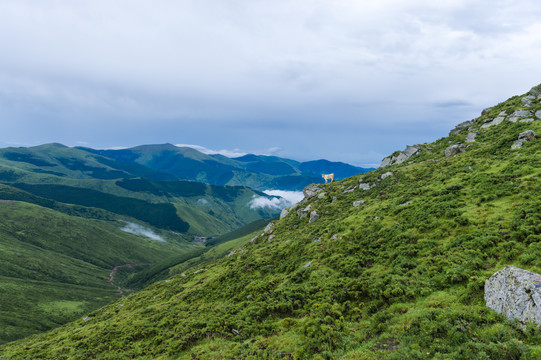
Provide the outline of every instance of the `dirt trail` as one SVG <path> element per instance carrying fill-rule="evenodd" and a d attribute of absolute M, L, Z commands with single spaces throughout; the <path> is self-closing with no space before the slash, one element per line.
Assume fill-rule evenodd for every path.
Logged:
<path fill-rule="evenodd" d="M 108 281 L 109 282 L 114 286 L 117 288 L 118 294 L 122 297 L 120 298 L 124 298 L 124 293 L 120 286 L 115 285 L 114 282 L 114 276 L 117 270 L 123 267 L 129 267 L 142 266 L 146 266 L 155 265 L 152 263 L 127 263 L 129 264 L 118 265 L 113 267 L 113 268 L 110 272 L 110 277 Z"/>

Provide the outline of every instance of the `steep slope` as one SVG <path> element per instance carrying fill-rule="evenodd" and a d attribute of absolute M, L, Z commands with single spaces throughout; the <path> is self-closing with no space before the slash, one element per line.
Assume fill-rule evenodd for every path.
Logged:
<path fill-rule="evenodd" d="M 28 148 L 8 148 L 0 149 L 0 164 L 2 171 L 0 175 L 0 180 L 11 181 L 24 178 L 25 182 L 40 179 L 45 175 L 51 175 L 76 179 L 110 179 L 144 177 L 157 180 L 178 180 L 174 175 L 156 170 L 131 162 L 115 160 L 75 148 L 70 148 L 61 144 L 52 143 Z"/>
<path fill-rule="evenodd" d="M 272 156 L 255 155 L 251 154 L 231 159 L 221 155 L 207 155 L 188 147 L 177 147 L 171 144 L 145 145 L 129 149 L 117 150 L 98 150 L 83 148 L 82 149 L 92 153 L 101 155 L 124 162 L 133 162 L 162 172 L 166 172 L 183 179 L 218 185 L 241 185 L 260 190 L 274 189 L 287 190 L 300 190 L 311 182 L 321 182 L 320 170 L 325 169 L 326 172 L 335 172 L 340 174 L 339 178 L 365 172 L 371 170 L 342 163 L 324 160 L 302 163 L 293 160 Z"/>
<path fill-rule="evenodd" d="M 482 116 L 458 127 L 448 137 L 391 156 L 381 169 L 341 181 L 307 188 L 305 200 L 252 242 L 230 256 L 159 283 L 92 313 L 86 318 L 49 332 L 0 347 L 0 355 L 12 358 L 139 358 L 143 359 L 286 358 L 319 359 L 325 358 L 454 359 L 535 359 L 541 357 L 541 332 L 533 326 L 512 323 L 485 306 L 483 298 L 483 282 L 498 269 L 510 264 L 541 273 L 541 140 L 526 130 L 541 134 L 541 90 L 540 86 L 525 95 L 515 97 L 483 112 Z"/>
<path fill-rule="evenodd" d="M 0 201 L 0 285 L 1 289 L 0 314 L 0 343 L 52 328 L 78 317 L 119 297 L 117 289 L 108 282 L 111 270 L 114 266 L 129 263 L 155 263 L 166 257 L 182 253 L 191 247 L 187 242 L 180 246 L 148 239 L 121 231 L 122 223 L 115 221 L 92 220 L 70 216 L 35 205 L 17 201 Z"/>

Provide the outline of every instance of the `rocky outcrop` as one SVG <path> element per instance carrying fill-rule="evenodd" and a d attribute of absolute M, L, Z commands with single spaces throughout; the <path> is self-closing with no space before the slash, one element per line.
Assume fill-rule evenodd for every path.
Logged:
<path fill-rule="evenodd" d="M 274 223 L 270 222 L 271 223 L 268 223 L 264 230 L 264 233 L 268 235 L 273 233 L 274 231 Z"/>
<path fill-rule="evenodd" d="M 317 221 L 320 217 L 315 210 L 310 213 L 309 223 L 311 223 Z"/>
<path fill-rule="evenodd" d="M 405 150 L 401 152 L 394 156 L 390 156 L 383 159 L 381 164 L 378 168 L 383 168 L 392 165 L 397 164 L 401 164 L 420 151 L 420 147 L 418 145 L 410 146 L 408 145 Z"/>
<path fill-rule="evenodd" d="M 359 201 L 354 201 L 353 203 L 353 207 L 357 207 L 366 202 L 364 201 L 366 200 L 357 200 Z"/>
<path fill-rule="evenodd" d="M 445 155 L 446 157 L 450 157 L 465 151 L 465 145 L 463 144 L 453 144 L 445 149 Z"/>
<path fill-rule="evenodd" d="M 316 196 L 321 192 L 324 190 L 318 185 L 316 184 L 311 184 L 307 186 L 303 189 L 304 200 L 307 200 L 312 198 Z"/>
<path fill-rule="evenodd" d="M 511 147 L 511 149 L 518 149 L 522 147 L 524 143 L 531 141 L 536 139 L 537 134 L 533 131 L 531 130 L 527 130 L 519 134 L 518 139 L 515 141 Z"/>
<path fill-rule="evenodd" d="M 527 118 L 531 117 L 532 115 L 531 111 L 525 110 L 517 110 L 507 118 L 509 119 L 508 120 L 512 122 L 516 122 L 520 120 L 520 119 Z"/>
<path fill-rule="evenodd" d="M 297 215 L 301 218 L 307 216 L 310 211 L 312 207 L 310 203 L 306 208 L 297 210 Z"/>
<path fill-rule="evenodd" d="M 518 319 L 521 323 L 532 322 L 539 326 L 541 323 L 541 275 L 534 273 L 512 266 L 508 266 L 490 277 L 485 283 L 485 301 L 487 306 L 499 313 L 504 315 L 510 320 Z"/>
<path fill-rule="evenodd" d="M 469 121 L 466 121 L 459 124 L 452 130 L 450 131 L 449 135 L 457 134 L 462 130 L 471 126 L 475 123 L 474 122 L 473 120 Z"/>
<path fill-rule="evenodd" d="M 530 95 L 523 97 L 521 100 L 522 104 L 526 107 L 530 107 L 532 104 L 532 103 L 536 98 L 536 97 L 532 95 Z"/>
<path fill-rule="evenodd" d="M 501 124 L 505 119 L 505 117 L 503 116 L 499 116 L 495 118 L 488 118 L 484 120 L 484 124 L 480 127 L 483 129 L 489 128 L 489 127 Z"/>
<path fill-rule="evenodd" d="M 286 217 L 289 213 L 290 209 L 289 211 L 289 208 L 285 208 L 281 211 L 280 215 L 280 219 L 282 219 Z"/>

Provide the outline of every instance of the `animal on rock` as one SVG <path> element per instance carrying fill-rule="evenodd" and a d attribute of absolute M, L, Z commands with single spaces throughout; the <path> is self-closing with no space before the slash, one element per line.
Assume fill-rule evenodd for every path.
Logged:
<path fill-rule="evenodd" d="M 334 181 L 334 173 L 330 173 L 332 174 L 322 174 L 322 176 L 325 181 L 326 184 L 328 179 L 332 180 L 331 181 L 331 182 Z"/>

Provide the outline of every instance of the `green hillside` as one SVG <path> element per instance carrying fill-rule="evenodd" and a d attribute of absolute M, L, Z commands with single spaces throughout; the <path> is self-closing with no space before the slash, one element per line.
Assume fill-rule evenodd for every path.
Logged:
<path fill-rule="evenodd" d="M 171 144 L 163 144 L 161 145 L 144 145 L 128 149 L 116 150 L 97 150 L 86 148 L 80 149 L 96 154 L 123 162 L 131 162 L 148 167 L 157 171 L 167 173 L 182 179 L 218 185 L 241 185 L 260 190 L 274 189 L 287 190 L 301 190 L 307 185 L 314 182 L 321 182 L 321 172 L 336 173 L 336 178 L 339 179 L 371 170 L 342 163 L 323 160 L 312 161 L 303 163 L 289 159 L 272 156 L 266 156 L 250 154 L 235 158 L 230 158 L 220 155 L 208 155 L 188 147 L 178 147 Z"/>
<path fill-rule="evenodd" d="M 519 135 L 530 129 L 541 136 L 541 85 L 527 94 L 515 97 L 484 111 L 480 117 L 458 127 L 449 136 L 432 143 L 421 144 L 410 158 L 398 152 L 389 160 L 390 166 L 314 188 L 311 195 L 265 233 L 222 259 L 187 269 L 181 273 L 95 311 L 86 317 L 51 331 L 1 346 L 0 356 L 17 359 L 51 358 L 152 359 L 541 359 L 541 332 L 535 326 L 512 323 L 484 305 L 483 294 L 484 281 L 495 272 L 510 264 L 541 273 L 541 140 L 530 133 L 522 136 L 522 147 L 516 146 Z"/>
<path fill-rule="evenodd" d="M 119 297 L 117 289 L 108 282 L 111 269 L 115 266 L 130 263 L 155 263 L 164 258 L 187 251 L 192 245 L 185 242 L 181 246 L 155 241 L 121 231 L 122 224 L 117 221 L 92 220 L 79 217 L 69 216 L 50 209 L 23 202 L 1 200 L 0 207 L 0 343 L 19 338 L 34 333 L 47 330 L 79 317 Z"/>

